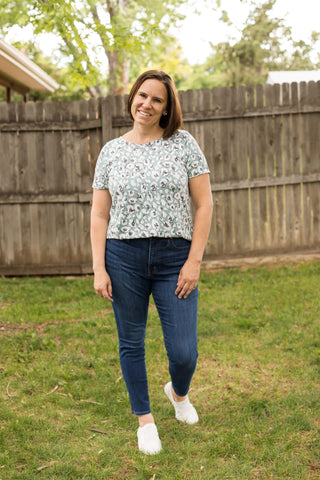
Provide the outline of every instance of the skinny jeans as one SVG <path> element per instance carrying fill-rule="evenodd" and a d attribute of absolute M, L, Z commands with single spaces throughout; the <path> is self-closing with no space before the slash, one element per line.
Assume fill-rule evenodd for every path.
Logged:
<path fill-rule="evenodd" d="M 143 415 L 151 413 L 145 359 L 145 336 L 150 296 L 152 294 L 160 319 L 169 365 L 169 371 L 174 391 L 179 396 L 187 395 L 196 366 L 198 354 L 197 347 L 197 315 L 198 287 L 185 299 L 179 299 L 175 292 L 180 271 L 188 256 L 191 242 L 182 238 L 163 238 L 153 237 L 126 240 L 108 239 L 106 243 L 106 269 L 111 279 L 113 294 L 113 307 L 118 332 L 120 364 L 129 395 L 132 412 L 137 415 Z"/>

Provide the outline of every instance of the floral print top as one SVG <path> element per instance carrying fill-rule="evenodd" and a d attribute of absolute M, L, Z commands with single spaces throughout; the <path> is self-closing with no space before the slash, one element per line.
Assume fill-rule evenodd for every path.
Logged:
<path fill-rule="evenodd" d="M 182 237 L 191 241 L 193 228 L 190 205 L 190 198 L 188 184 L 188 179 L 209 172 L 206 160 L 196 141 L 187 131 L 180 130 L 167 140 L 160 138 L 156 140 L 142 145 L 129 142 L 122 137 L 109 141 L 102 149 L 97 161 L 93 185 L 94 189 L 109 189 L 112 200 L 107 238 L 123 239 L 157 237 Z"/>

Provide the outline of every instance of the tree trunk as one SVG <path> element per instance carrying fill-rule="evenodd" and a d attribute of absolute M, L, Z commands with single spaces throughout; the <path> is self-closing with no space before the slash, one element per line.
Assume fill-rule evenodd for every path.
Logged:
<path fill-rule="evenodd" d="M 113 51 L 106 51 L 108 59 L 109 65 L 109 77 L 108 81 L 109 89 L 109 94 L 116 95 L 123 95 L 127 93 L 128 85 L 129 81 L 130 59 L 127 58 L 121 59 L 118 50 L 114 49 Z"/>
<path fill-rule="evenodd" d="M 129 80 L 129 76 L 130 62 L 125 51 L 120 51 L 116 48 L 110 50 L 106 47 L 105 51 L 108 58 L 109 66 L 109 78 L 108 82 L 109 90 L 109 94 L 118 95 L 124 95 L 127 91 Z M 125 11 L 127 10 L 131 0 L 106 0 L 107 9 L 110 17 L 111 24 L 115 26 L 118 25 L 116 19 L 119 14 L 125 15 Z"/>

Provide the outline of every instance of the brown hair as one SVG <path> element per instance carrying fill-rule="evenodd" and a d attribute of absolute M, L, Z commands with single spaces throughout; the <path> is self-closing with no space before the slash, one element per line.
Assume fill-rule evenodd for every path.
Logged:
<path fill-rule="evenodd" d="M 133 100 L 140 87 L 146 80 L 153 79 L 159 80 L 166 87 L 167 95 L 167 104 L 166 109 L 167 115 L 162 115 L 159 122 L 160 127 L 164 128 L 163 138 L 166 139 L 171 137 L 182 125 L 182 114 L 179 99 L 174 82 L 170 76 L 163 71 L 159 70 L 150 70 L 141 74 L 134 83 L 129 94 L 127 106 L 129 115 L 133 119 L 131 112 L 131 108 Z"/>

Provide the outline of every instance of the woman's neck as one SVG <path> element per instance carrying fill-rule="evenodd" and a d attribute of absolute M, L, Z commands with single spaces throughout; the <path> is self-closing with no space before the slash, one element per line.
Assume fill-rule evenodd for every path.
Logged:
<path fill-rule="evenodd" d="M 134 126 L 132 130 L 123 135 L 123 138 L 131 143 L 142 144 L 148 143 L 162 137 L 163 133 L 163 129 L 160 127 L 155 128 L 151 129 L 145 129 Z"/>

